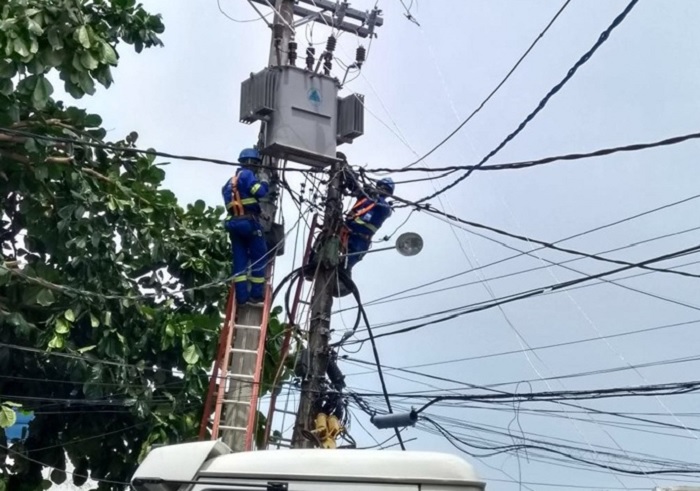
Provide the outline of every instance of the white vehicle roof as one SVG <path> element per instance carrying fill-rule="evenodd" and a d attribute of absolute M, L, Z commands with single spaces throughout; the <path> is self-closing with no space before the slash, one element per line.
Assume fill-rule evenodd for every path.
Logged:
<path fill-rule="evenodd" d="M 200 475 L 234 475 L 238 477 L 255 477 L 297 480 L 327 480 L 417 483 L 468 484 L 472 486 L 480 481 L 471 465 L 457 456 L 440 453 L 409 451 L 408 452 L 346 449 L 326 450 L 322 449 L 304 450 L 298 449 L 289 451 L 262 451 L 234 453 L 217 457 L 204 464 L 200 471 Z"/>
<path fill-rule="evenodd" d="M 455 455 L 432 452 L 322 449 L 281 451 L 277 450 L 234 453 L 220 441 L 203 441 L 154 448 L 146 457 L 133 476 L 132 483 L 138 491 L 173 491 L 179 488 L 177 484 L 209 479 L 220 481 L 225 479 L 238 480 L 344 482 L 452 485 L 464 488 L 482 490 L 485 486 L 469 463 Z"/>

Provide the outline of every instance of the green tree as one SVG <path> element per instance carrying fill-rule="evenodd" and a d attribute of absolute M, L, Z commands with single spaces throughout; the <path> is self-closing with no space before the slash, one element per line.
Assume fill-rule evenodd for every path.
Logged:
<path fill-rule="evenodd" d="M 11 400 L 36 413 L 27 441 L 8 443 L 0 430 L 0 488 L 25 491 L 44 489 L 52 483 L 42 480 L 43 463 L 53 468 L 50 479 L 57 484 L 71 478 L 77 486 L 85 482 L 85 474 L 100 482 L 99 489 L 123 489 L 139 459 L 152 444 L 185 441 L 196 436 L 209 367 L 214 356 L 229 269 L 227 239 L 220 225 L 223 209 L 207 207 L 202 200 L 182 208 L 171 191 L 161 188 L 165 173 L 152 156 L 134 152 L 135 132 L 105 148 L 98 146 L 106 134 L 99 116 L 52 98 L 53 86 L 47 75 L 56 74 L 74 99 L 95 93 L 97 84 L 109 88 L 121 43 L 132 44 L 136 51 L 161 44 L 158 36 L 164 28 L 159 16 L 149 14 L 133 0 L 5 0 L 0 7 L 0 228 L 2 262 L 0 268 L 0 404 Z M 75 476 L 66 474 L 66 457 L 73 463 Z M 13 463 L 7 465 L 8 446 Z"/>

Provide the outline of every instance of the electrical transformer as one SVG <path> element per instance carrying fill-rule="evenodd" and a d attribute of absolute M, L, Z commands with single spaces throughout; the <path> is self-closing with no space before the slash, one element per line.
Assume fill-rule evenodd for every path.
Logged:
<path fill-rule="evenodd" d="M 353 94 L 342 99 L 338 97 L 339 83 L 337 79 L 293 66 L 267 68 L 252 75 L 241 84 L 240 121 L 246 123 L 266 121 L 264 154 L 274 157 L 317 167 L 324 167 L 337 161 L 336 148 L 338 144 L 351 142 L 364 132 L 364 108 L 362 95 Z"/>

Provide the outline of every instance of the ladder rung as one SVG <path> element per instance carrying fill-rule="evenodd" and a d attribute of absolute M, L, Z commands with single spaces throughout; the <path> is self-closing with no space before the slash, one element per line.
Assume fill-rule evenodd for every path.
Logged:
<path fill-rule="evenodd" d="M 296 417 L 296 413 L 291 411 L 283 410 L 279 409 L 281 410 L 276 410 L 276 412 L 277 412 L 290 415 L 295 415 Z"/>
<path fill-rule="evenodd" d="M 236 431 L 247 431 L 247 428 L 242 427 L 230 426 L 223 425 L 219 425 L 219 429 L 229 430 Z"/>
<path fill-rule="evenodd" d="M 240 324 L 235 324 L 235 328 L 238 329 L 246 329 L 255 330 L 259 330 L 262 328 L 259 326 L 255 326 Z"/>
<path fill-rule="evenodd" d="M 250 405 L 250 401 L 243 401 L 227 399 L 223 399 L 222 402 L 224 404 L 236 404 L 249 406 Z"/>
<path fill-rule="evenodd" d="M 233 373 L 235 374 L 229 374 L 228 377 L 231 378 L 243 378 L 252 380 L 256 379 L 254 375 L 242 374 L 237 374 Z"/>
<path fill-rule="evenodd" d="M 233 348 L 232 347 L 231 352 L 238 353 L 249 354 L 253 354 L 257 355 L 258 351 L 257 350 L 253 350 L 237 348 Z"/>
<path fill-rule="evenodd" d="M 245 304 L 246 307 L 251 308 L 263 308 L 265 305 L 264 301 L 259 303 L 249 303 Z"/>

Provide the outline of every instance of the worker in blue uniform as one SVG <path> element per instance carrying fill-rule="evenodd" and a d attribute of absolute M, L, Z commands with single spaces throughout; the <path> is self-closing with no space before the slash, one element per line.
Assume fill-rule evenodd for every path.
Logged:
<path fill-rule="evenodd" d="M 256 149 L 248 148 L 241 151 L 239 158 L 241 166 L 236 173 L 222 188 L 222 195 L 229 215 L 225 223 L 225 228 L 229 233 L 232 250 L 232 273 L 234 281 L 237 304 L 258 303 L 264 301 L 264 294 L 267 247 L 260 220 L 261 208 L 258 200 L 266 196 L 269 190 L 269 183 L 259 181 L 253 170 L 261 161 L 261 156 Z"/>
<path fill-rule="evenodd" d="M 345 223 L 347 234 L 347 260 L 346 273 L 350 276 L 351 269 L 360 261 L 361 261 L 371 245 L 372 238 L 385 221 L 393 212 L 385 197 L 393 195 L 395 187 L 394 181 L 390 178 L 384 178 L 376 182 L 376 192 L 358 188 L 357 182 L 353 179 L 348 182 L 348 186 L 352 194 L 357 195 L 358 199 L 348 214 Z"/>

